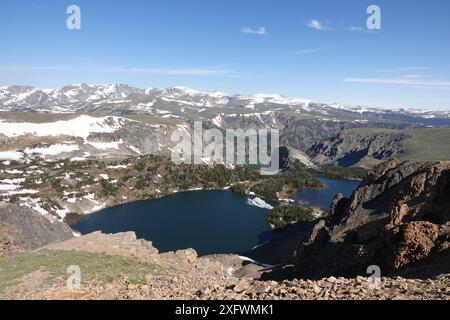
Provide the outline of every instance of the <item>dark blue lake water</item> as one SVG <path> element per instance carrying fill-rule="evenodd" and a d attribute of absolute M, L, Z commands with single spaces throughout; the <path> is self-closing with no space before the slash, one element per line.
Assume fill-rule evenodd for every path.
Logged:
<path fill-rule="evenodd" d="M 196 191 L 192 192 L 181 193 L 155 200 L 137 202 L 106 209 L 87 216 L 72 227 L 84 234 L 99 230 L 108 233 L 114 233 L 126 231 L 135 231 L 138 237 L 153 241 L 154 246 L 163 252 L 189 248 L 195 248 L 200 255 L 215 253 L 226 253 L 243 252 L 258 244 L 263 233 L 270 229 L 266 222 L 266 214 L 268 210 L 246 204 L 248 197 L 242 197 L 226 191 Z"/>
<path fill-rule="evenodd" d="M 361 181 L 345 180 L 335 179 L 319 178 L 325 188 L 318 190 L 313 190 L 307 189 L 297 192 L 293 200 L 299 201 L 303 206 L 308 207 L 317 207 L 323 210 L 328 210 L 330 207 L 330 205 L 334 198 L 338 193 L 342 193 L 344 196 L 349 197 L 357 188 Z"/>
<path fill-rule="evenodd" d="M 196 191 L 176 194 L 156 200 L 142 201 L 105 209 L 85 217 L 72 227 L 84 234 L 100 230 L 105 233 L 115 233 L 127 231 L 135 231 L 138 237 L 152 241 L 155 247 L 162 252 L 173 251 L 180 249 L 193 248 L 201 255 L 216 253 L 237 253 L 246 251 L 270 237 L 270 228 L 266 222 L 266 214 L 268 210 L 249 205 L 246 197 L 238 196 L 228 191 Z M 307 205 L 328 208 L 335 194 L 340 192 L 349 195 L 356 187 L 358 183 L 353 181 L 320 179 L 327 187 L 323 190 L 313 191 L 307 190 L 297 193 L 296 200 L 302 200 Z"/>

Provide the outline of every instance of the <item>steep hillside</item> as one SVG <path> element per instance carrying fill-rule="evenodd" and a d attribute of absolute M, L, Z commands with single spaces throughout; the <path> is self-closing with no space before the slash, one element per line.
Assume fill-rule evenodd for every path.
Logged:
<path fill-rule="evenodd" d="M 366 128 L 355 128 L 346 130 L 327 140 L 315 143 L 307 152 L 308 156 L 314 161 L 321 164 L 334 163 L 341 166 L 362 166 L 371 167 L 375 164 L 393 159 L 427 161 L 444 161 L 450 159 L 450 149 L 447 142 L 450 141 L 450 129 L 440 129 L 436 128 L 432 129 L 397 130 L 393 130 Z"/>
<path fill-rule="evenodd" d="M 9 255 L 20 252 L 36 249 L 50 243 L 67 240 L 73 237 L 73 231 L 66 224 L 56 221 L 51 221 L 38 213 L 26 208 L 13 205 L 0 204 L 0 257 Z"/>
<path fill-rule="evenodd" d="M 310 235 L 297 249 L 288 263 L 294 267 L 286 273 L 296 277 L 320 277 L 328 275 L 353 275 L 364 274 L 367 267 L 371 265 L 377 265 L 381 267 L 383 274 L 405 274 L 426 277 L 450 272 L 450 253 L 449 249 L 450 223 L 450 162 L 405 162 L 391 161 L 377 167 L 353 194 L 351 198 L 337 197 L 333 203 L 330 216 L 316 225 Z"/>

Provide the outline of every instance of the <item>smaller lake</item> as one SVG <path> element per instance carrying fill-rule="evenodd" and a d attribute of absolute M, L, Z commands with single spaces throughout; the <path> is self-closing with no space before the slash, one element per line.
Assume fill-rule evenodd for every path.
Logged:
<path fill-rule="evenodd" d="M 316 207 L 321 209 L 326 210 L 330 209 L 330 205 L 336 195 L 339 193 L 343 194 L 346 197 L 350 197 L 360 184 L 360 181 L 349 180 L 335 179 L 322 178 L 318 178 L 324 186 L 324 189 L 315 190 L 307 189 L 300 191 L 295 194 L 294 200 L 300 202 L 302 206 L 311 207 Z"/>

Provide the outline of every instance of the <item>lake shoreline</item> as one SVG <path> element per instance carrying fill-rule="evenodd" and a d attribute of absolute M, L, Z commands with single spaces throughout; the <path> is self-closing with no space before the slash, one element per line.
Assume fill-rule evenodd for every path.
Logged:
<path fill-rule="evenodd" d="M 84 218 L 88 216 L 102 211 L 108 209 L 114 208 L 125 205 L 136 203 L 163 199 L 180 194 L 194 192 L 217 191 L 226 191 L 238 195 L 229 189 L 234 185 L 230 185 L 222 188 L 193 188 L 185 190 L 180 190 L 165 194 L 158 193 L 153 197 L 142 199 L 130 199 L 130 201 L 125 201 L 121 203 L 110 205 L 105 205 L 106 203 L 101 204 L 105 206 L 97 210 L 89 211 L 82 214 L 76 212 L 72 212 L 65 217 L 63 221 L 67 223 L 71 227 L 76 224 Z M 303 206 L 308 205 L 301 201 L 294 199 L 286 199 L 282 198 L 274 199 L 267 199 L 252 192 L 247 192 L 244 196 L 248 197 L 252 196 L 260 199 L 267 203 L 276 203 L 275 207 L 285 204 L 298 205 Z M 323 179 L 347 182 L 361 182 L 364 180 L 336 178 L 330 178 L 323 176 L 319 176 L 318 179 Z M 322 188 L 306 188 L 302 190 L 299 190 L 293 193 L 294 198 L 300 192 L 305 190 L 318 191 L 326 189 L 326 185 L 322 184 Z M 324 208 L 314 207 L 321 210 Z M 236 184 L 246 183 L 244 181 Z"/>
<path fill-rule="evenodd" d="M 275 200 L 267 202 L 253 193 L 239 194 L 232 192 L 229 187 L 208 189 L 192 188 L 188 190 L 182 190 L 150 199 L 141 199 L 123 204 L 107 207 L 101 210 L 79 217 L 71 222 L 70 226 L 82 234 L 86 234 L 100 230 L 105 233 L 117 233 L 129 231 L 135 231 L 140 237 L 150 241 L 155 241 L 157 247 L 164 252 L 188 248 L 198 249 L 210 245 L 208 242 L 219 240 L 226 249 L 208 251 L 203 254 L 200 249 L 200 254 L 204 255 L 221 253 L 228 254 L 245 253 L 251 248 L 268 241 L 273 230 L 267 220 L 267 214 L 273 208 L 284 205 L 283 201 Z M 351 182 L 339 180 L 334 181 L 321 178 L 324 188 L 305 189 L 299 192 L 309 192 L 319 195 L 323 194 L 327 206 L 331 203 L 332 197 L 342 189 L 341 184 Z M 183 240 L 168 249 L 164 245 L 164 241 L 171 243 L 172 238 L 180 238 L 184 234 Z M 239 238 L 250 236 L 244 247 L 239 247 Z M 219 231 L 211 233 L 208 237 L 199 240 L 203 232 L 209 233 L 215 229 Z M 196 239 L 196 243 L 192 244 L 191 239 Z M 296 205 L 301 203 L 297 198 Z M 165 233 L 160 235 L 162 229 Z M 233 242 L 237 247 L 233 247 Z"/>
<path fill-rule="evenodd" d="M 165 194 L 161 194 L 157 193 L 155 197 L 142 199 L 136 199 L 128 201 L 125 201 L 121 203 L 110 205 L 106 205 L 100 209 L 93 211 L 80 214 L 76 212 L 70 213 L 77 216 L 78 218 L 74 218 L 69 215 L 66 216 L 63 221 L 71 227 L 82 219 L 91 215 L 102 211 L 108 209 L 110 209 L 126 205 L 137 203 L 163 199 L 180 194 L 187 193 L 196 192 L 219 191 L 226 191 L 234 194 L 230 189 L 231 185 L 223 188 L 213 188 L 209 189 L 201 188 L 196 188 L 184 190 L 180 190 L 172 193 Z"/>
<path fill-rule="evenodd" d="M 267 223 L 266 216 L 268 209 L 247 204 L 248 197 L 237 195 L 227 190 L 206 190 L 181 192 L 158 199 L 136 201 L 126 205 L 112 207 L 96 213 L 85 216 L 77 223 L 70 226 L 82 234 L 87 234 L 97 231 L 110 234 L 132 231 L 136 232 L 139 238 L 154 242 L 156 247 L 162 252 L 168 252 L 190 248 L 194 248 L 201 256 L 212 254 L 229 254 L 244 253 L 250 248 L 259 244 L 263 233 L 271 231 Z"/>

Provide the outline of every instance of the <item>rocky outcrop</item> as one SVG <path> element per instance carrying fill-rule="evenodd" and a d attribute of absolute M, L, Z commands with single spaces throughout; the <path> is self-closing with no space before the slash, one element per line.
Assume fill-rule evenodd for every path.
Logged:
<path fill-rule="evenodd" d="M 406 272 L 420 263 L 433 260 L 436 255 L 448 255 L 449 240 L 450 200 L 450 162 L 401 162 L 393 160 L 375 168 L 349 199 L 339 196 L 333 201 L 331 214 L 326 221 L 319 222 L 311 233 L 310 237 L 300 245 L 286 264 L 293 265 L 288 276 L 315 277 L 334 275 L 352 276 L 365 274 L 368 266 L 378 264 L 386 274 Z M 450 263 L 444 263 L 434 269 L 437 274 L 450 272 Z M 420 276 L 420 270 L 416 268 L 414 273 Z"/>
<path fill-rule="evenodd" d="M 402 268 L 420 261 L 430 256 L 433 252 L 437 254 L 442 251 L 447 249 L 449 244 L 450 224 L 442 225 L 438 225 L 428 222 L 422 221 L 412 222 L 413 223 L 402 224 L 395 226 L 391 225 L 387 226 L 382 248 L 384 249 L 385 265 L 389 265 L 396 269 Z"/>
<path fill-rule="evenodd" d="M 137 239 L 136 234 L 133 232 L 120 233 L 114 234 L 104 234 L 99 231 L 63 242 L 55 243 L 46 246 L 40 249 L 48 250 L 83 251 L 93 253 L 107 253 L 111 255 L 131 257 L 144 261 L 149 260 L 158 255 L 158 250 L 154 248 L 151 242 L 148 242 L 142 239 Z"/>
<path fill-rule="evenodd" d="M 155 264 L 162 270 L 170 270 L 182 274 L 188 274 L 200 276 L 245 276 L 251 274 L 257 274 L 258 267 L 253 268 L 249 266 L 244 266 L 244 262 L 238 255 L 214 255 L 199 257 L 196 251 L 192 249 L 179 250 L 175 252 L 167 252 L 161 253 L 154 247 L 152 243 L 143 239 L 138 239 L 134 232 L 128 232 L 113 234 L 105 234 L 101 232 L 95 232 L 90 234 L 85 235 L 62 242 L 50 244 L 39 249 L 40 250 L 56 250 L 86 252 L 94 254 L 105 254 L 111 256 L 118 256 L 132 258 L 141 263 L 151 263 Z"/>
<path fill-rule="evenodd" d="M 73 237 L 73 232 L 67 224 L 57 221 L 52 222 L 46 218 L 30 209 L 13 205 L 0 205 L 0 257 L 23 251 L 33 250 L 51 243 L 67 240 Z"/>

